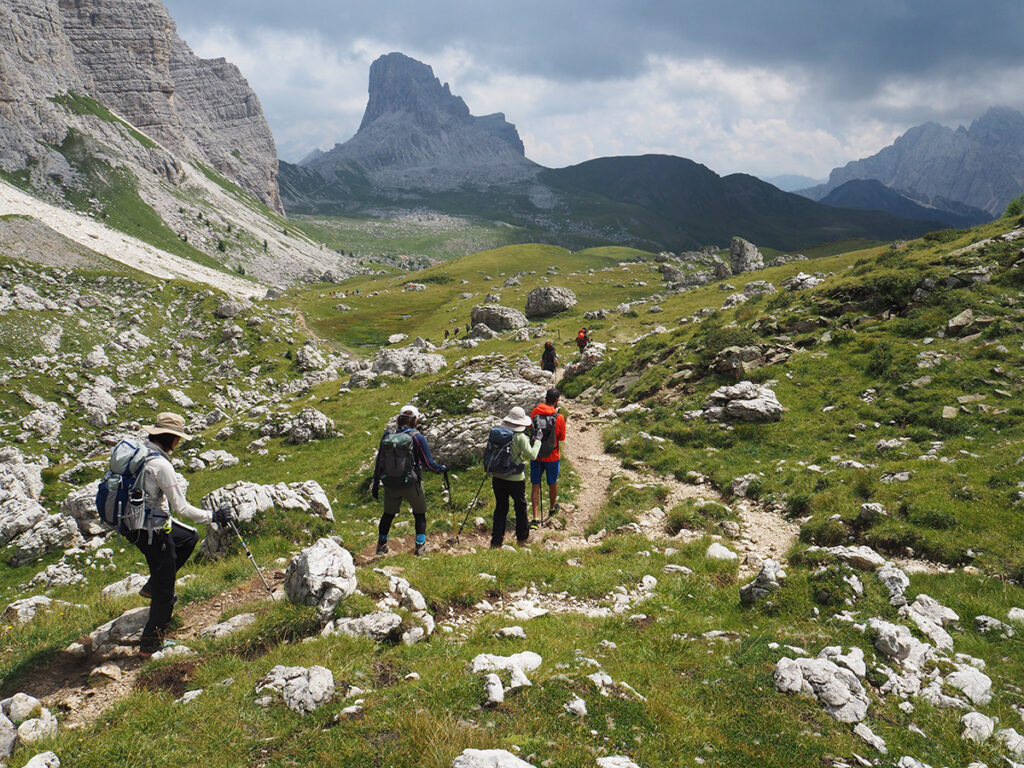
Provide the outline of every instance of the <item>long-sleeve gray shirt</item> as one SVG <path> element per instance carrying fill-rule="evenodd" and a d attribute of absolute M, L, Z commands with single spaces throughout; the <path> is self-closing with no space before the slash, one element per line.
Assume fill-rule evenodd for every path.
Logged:
<path fill-rule="evenodd" d="M 212 512 L 191 505 L 186 499 L 183 489 L 186 485 L 184 479 L 179 476 L 172 466 L 168 455 L 160 446 L 151 441 L 146 441 L 146 447 L 159 454 L 147 462 L 144 483 L 148 508 L 168 512 L 172 516 L 183 516 L 196 523 L 209 524 L 212 520 Z"/>

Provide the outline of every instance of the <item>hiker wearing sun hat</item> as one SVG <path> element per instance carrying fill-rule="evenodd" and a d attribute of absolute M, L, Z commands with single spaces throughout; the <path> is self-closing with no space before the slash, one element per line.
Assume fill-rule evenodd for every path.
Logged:
<path fill-rule="evenodd" d="M 384 486 L 383 512 L 379 524 L 377 554 L 387 554 L 390 528 L 404 500 L 408 501 L 413 511 L 416 536 L 414 554 L 418 556 L 426 553 L 426 523 L 427 503 L 422 481 L 422 471 L 424 467 L 433 472 L 444 473 L 448 470 L 447 466 L 435 462 L 425 437 L 416 430 L 420 414 L 415 406 L 408 405 L 401 407 L 395 431 L 386 430 L 381 440 L 377 453 L 371 491 L 374 499 L 378 499 L 380 486 Z"/>
<path fill-rule="evenodd" d="M 157 519 L 167 519 L 160 530 L 121 531 L 123 535 L 139 549 L 146 559 L 150 572 L 149 580 L 140 591 L 141 595 L 151 599 L 149 617 L 142 634 L 139 653 L 147 657 L 160 648 L 166 629 L 170 622 L 175 600 L 174 590 L 177 572 L 190 556 L 199 539 L 195 529 L 176 520 L 175 516 L 183 516 L 194 522 L 225 524 L 232 519 L 230 510 L 220 509 L 213 513 L 189 504 L 183 492 L 184 481 L 172 467 L 169 454 L 183 441 L 190 439 L 185 430 L 184 418 L 177 414 L 163 411 L 157 415 L 153 425 L 144 427 L 149 436 L 146 445 L 151 454 L 145 465 L 143 483 L 146 507 Z"/>
<path fill-rule="evenodd" d="M 525 464 L 537 456 L 540 449 L 540 440 L 528 440 L 524 430 L 533 423 L 522 407 L 514 406 L 498 428 L 492 429 L 485 452 L 485 465 L 492 477 L 492 485 L 495 501 L 490 547 L 496 549 L 502 546 L 505 532 L 510 498 L 514 507 L 516 521 L 515 525 L 517 542 L 522 545 L 528 541 L 530 529 L 525 492 Z"/>

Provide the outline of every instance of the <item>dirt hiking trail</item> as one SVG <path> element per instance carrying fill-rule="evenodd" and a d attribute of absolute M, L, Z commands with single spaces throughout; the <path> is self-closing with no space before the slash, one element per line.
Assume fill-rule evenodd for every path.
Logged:
<path fill-rule="evenodd" d="M 529 545 L 558 550 L 570 550 L 591 546 L 596 542 L 586 540 L 585 531 L 608 501 L 610 483 L 613 476 L 624 476 L 631 483 L 639 486 L 660 485 L 668 488 L 668 497 L 662 505 L 652 510 L 637 510 L 637 531 L 653 539 L 684 542 L 703 537 L 703 532 L 682 531 L 674 540 L 665 530 L 666 512 L 686 499 L 714 501 L 732 507 L 741 519 L 741 535 L 728 545 L 740 551 L 743 571 L 757 570 L 760 560 L 771 558 L 784 563 L 789 548 L 797 541 L 799 525 L 746 499 L 733 500 L 731 504 L 711 484 L 689 484 L 680 482 L 670 475 L 656 476 L 624 467 L 619 459 L 604 450 L 602 431 L 611 422 L 598 416 L 598 409 L 589 405 L 563 400 L 560 405 L 568 411 L 566 440 L 560 445 L 560 453 L 572 466 L 578 478 L 579 487 L 573 502 L 565 501 L 567 493 L 560 491 L 560 514 L 532 532 Z M 489 483 L 484 482 L 478 501 L 457 543 L 453 536 L 446 541 L 428 539 L 429 553 L 464 554 L 489 547 L 493 497 Z M 412 552 L 413 536 L 391 536 L 388 555 L 376 556 L 374 544 L 356 555 L 357 566 L 370 565 L 395 554 Z M 431 501 L 431 517 L 452 515 L 450 509 L 435 495 Z M 463 503 L 455 509 L 458 522 L 465 516 L 469 500 L 459 500 Z M 545 516 L 547 512 L 547 489 L 542 485 L 541 492 Z M 514 544 L 514 535 L 510 530 L 505 537 L 506 544 Z M 475 517 L 484 518 L 485 526 L 473 527 Z M 527 482 L 527 500 L 529 505 L 530 486 Z"/>
<path fill-rule="evenodd" d="M 81 728 L 91 723 L 113 704 L 127 697 L 142 684 L 139 673 L 146 662 L 136 655 L 101 659 L 93 655 L 78 658 L 62 651 L 48 665 L 39 668 L 17 681 L 19 690 L 29 691 L 51 709 L 60 713 L 62 728 Z M 233 609 L 245 606 L 252 610 L 270 598 L 258 576 L 248 581 L 203 602 L 190 603 L 175 610 L 170 636 L 177 643 L 186 645 L 205 628 L 218 622 L 223 614 L 241 612 Z M 165 688 L 180 696 L 199 657 L 184 655 L 175 658 L 175 663 L 149 681 L 149 687 Z M 271 569 L 263 571 L 272 588 L 276 589 L 283 584 L 284 571 Z M 98 675 L 91 674 L 99 667 L 106 671 Z"/>

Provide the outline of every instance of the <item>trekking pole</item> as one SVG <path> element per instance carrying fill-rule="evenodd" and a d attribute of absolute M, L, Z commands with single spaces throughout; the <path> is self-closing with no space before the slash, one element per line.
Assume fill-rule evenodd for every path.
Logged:
<path fill-rule="evenodd" d="M 445 470 L 443 477 L 443 486 L 448 499 L 449 506 L 452 516 L 454 529 L 457 525 L 457 514 L 455 508 L 448 472 Z"/>
<path fill-rule="evenodd" d="M 487 478 L 486 472 L 472 500 L 467 508 L 465 516 L 462 522 L 457 529 L 456 538 L 456 542 L 458 542 L 462 531 L 468 521 L 469 516 L 477 504 L 483 486 Z"/>
<path fill-rule="evenodd" d="M 248 558 L 256 570 L 264 586 L 270 595 L 272 599 L 276 600 L 274 593 L 256 562 L 254 557 L 245 542 L 233 521 L 229 519 L 228 524 L 237 536 Z"/>

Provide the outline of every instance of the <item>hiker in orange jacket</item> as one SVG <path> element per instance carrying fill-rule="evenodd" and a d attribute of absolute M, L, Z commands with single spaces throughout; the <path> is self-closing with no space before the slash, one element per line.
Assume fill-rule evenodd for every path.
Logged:
<path fill-rule="evenodd" d="M 561 392 L 555 388 L 547 390 L 544 403 L 537 405 L 530 414 L 535 426 L 535 438 L 542 440 L 540 455 L 530 463 L 532 512 L 536 520 L 540 497 L 541 478 L 546 475 L 550 506 L 550 515 L 556 514 L 559 509 L 557 502 L 557 485 L 560 463 L 559 445 L 566 437 L 566 420 L 557 410 Z M 536 427 L 541 420 L 548 422 L 551 435 L 546 429 L 543 435 L 537 433 Z"/>

